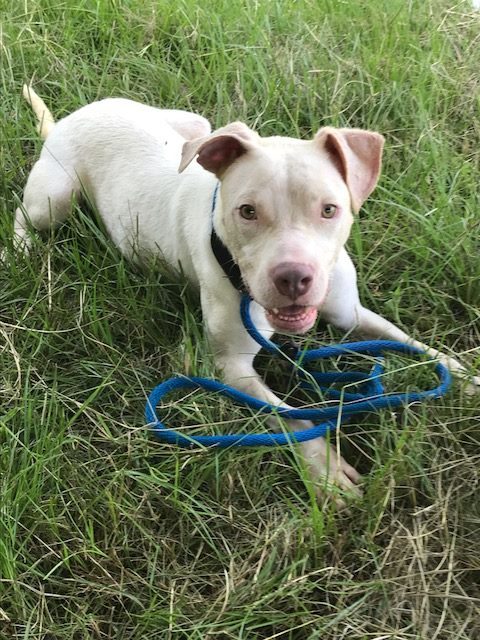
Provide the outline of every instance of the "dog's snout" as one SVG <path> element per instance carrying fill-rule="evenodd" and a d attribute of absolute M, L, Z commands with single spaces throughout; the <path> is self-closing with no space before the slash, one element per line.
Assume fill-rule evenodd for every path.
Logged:
<path fill-rule="evenodd" d="M 293 300 L 295 300 L 308 292 L 313 282 L 313 268 L 306 264 L 291 262 L 285 262 L 278 265 L 272 270 L 271 275 L 274 284 L 277 290 L 283 295 Z"/>

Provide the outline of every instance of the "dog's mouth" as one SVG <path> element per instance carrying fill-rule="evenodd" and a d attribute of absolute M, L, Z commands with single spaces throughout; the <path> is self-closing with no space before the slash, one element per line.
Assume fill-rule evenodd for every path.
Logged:
<path fill-rule="evenodd" d="M 312 306 L 295 305 L 285 306 L 285 307 L 269 309 L 266 310 L 267 318 L 274 329 L 278 331 L 301 334 L 312 328 L 315 323 L 317 316 L 317 308 Z"/>

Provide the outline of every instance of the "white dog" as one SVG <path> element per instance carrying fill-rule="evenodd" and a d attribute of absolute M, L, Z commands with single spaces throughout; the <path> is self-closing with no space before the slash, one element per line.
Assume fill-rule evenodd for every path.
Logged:
<path fill-rule="evenodd" d="M 356 129 L 321 128 L 310 141 L 281 137 L 263 138 L 239 121 L 212 132 L 209 123 L 199 115 L 173 110 L 161 110 L 123 99 L 108 99 L 85 106 L 56 124 L 42 100 L 28 87 L 23 91 L 40 121 L 40 134 L 47 140 L 29 177 L 22 206 L 16 212 L 15 228 L 16 242 L 28 246 L 28 225 L 41 230 L 66 219 L 71 209 L 72 197 L 86 195 L 97 209 L 113 241 L 125 255 L 135 260 L 156 253 L 199 286 L 204 320 L 217 363 L 226 382 L 271 404 L 283 404 L 253 370 L 253 359 L 259 348 L 246 332 L 239 315 L 240 288 L 244 286 L 253 298 L 252 317 L 268 338 L 275 330 L 301 334 L 313 327 L 318 315 L 345 331 L 353 329 L 368 337 L 406 341 L 423 348 L 456 372 L 465 372 L 458 362 L 420 344 L 379 315 L 363 307 L 358 296 L 355 268 L 344 247 L 356 212 L 377 185 L 384 139 L 377 133 Z M 299 445 L 317 488 L 333 484 L 358 494 L 359 474 L 322 438 Z M 304 429 L 309 423 L 292 420 L 289 429 Z"/>

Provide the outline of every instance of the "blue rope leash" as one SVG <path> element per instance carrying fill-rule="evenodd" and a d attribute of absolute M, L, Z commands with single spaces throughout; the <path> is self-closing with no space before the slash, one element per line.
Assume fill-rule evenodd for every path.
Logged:
<path fill-rule="evenodd" d="M 411 345 L 394 341 L 372 340 L 333 345 L 310 350 L 295 350 L 291 359 L 300 378 L 302 387 L 316 392 L 339 402 L 316 408 L 299 409 L 283 408 L 269 404 L 218 381 L 200 377 L 173 377 L 157 386 L 149 395 L 145 411 L 145 416 L 156 437 L 164 442 L 184 447 L 203 446 L 232 447 L 279 446 L 308 441 L 332 431 L 355 414 L 396 408 L 407 404 L 445 395 L 451 384 L 451 377 L 447 367 L 435 361 L 435 370 L 440 382 L 436 387 L 422 391 L 386 394 L 380 379 L 384 372 L 383 357 L 386 352 L 402 353 L 411 356 L 425 355 L 423 351 Z M 235 403 L 247 406 L 263 414 L 274 414 L 285 419 L 311 420 L 318 424 L 301 431 L 277 433 L 210 435 L 187 436 L 171 429 L 157 418 L 156 409 L 162 399 L 174 390 L 199 388 L 225 396 Z M 375 362 L 370 372 L 351 371 L 347 372 L 319 372 L 307 369 L 308 363 L 323 359 L 356 354 L 374 357 Z M 241 301 L 241 314 L 244 325 L 250 336 L 270 353 L 285 356 L 285 349 L 262 336 L 252 322 L 249 311 L 251 299 L 245 294 Z M 330 388 L 333 383 L 357 384 L 360 389 L 356 393 Z"/>

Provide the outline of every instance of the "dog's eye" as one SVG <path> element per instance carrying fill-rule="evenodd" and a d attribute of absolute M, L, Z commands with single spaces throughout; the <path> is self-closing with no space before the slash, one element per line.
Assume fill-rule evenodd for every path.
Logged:
<path fill-rule="evenodd" d="M 328 204 L 323 207 L 322 212 L 322 217 L 325 218 L 332 218 L 336 215 L 337 208 L 334 204 Z"/>
<path fill-rule="evenodd" d="M 257 218 L 256 212 L 255 208 L 251 205 L 247 204 L 244 204 L 239 207 L 239 210 L 241 217 L 247 220 L 253 220 Z"/>

